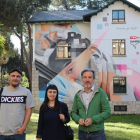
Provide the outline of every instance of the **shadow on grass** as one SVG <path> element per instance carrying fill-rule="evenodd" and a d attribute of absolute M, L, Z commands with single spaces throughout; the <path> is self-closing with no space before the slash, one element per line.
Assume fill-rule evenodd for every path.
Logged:
<path fill-rule="evenodd" d="M 140 116 L 138 115 L 112 115 L 110 118 L 105 121 L 105 132 L 107 140 L 140 140 L 140 134 L 139 136 L 140 126 Z M 33 113 L 32 117 L 27 127 L 27 134 L 28 136 L 31 135 L 31 138 L 27 140 L 34 140 L 35 136 L 36 136 L 38 121 L 38 114 Z M 71 126 L 74 132 L 74 140 L 78 140 L 78 126 L 74 121 L 73 123 L 72 118 L 71 121 L 67 124 Z M 135 133 L 132 132 L 136 131 L 135 132 Z"/>
<path fill-rule="evenodd" d="M 112 131 L 105 130 L 106 138 L 108 140 L 132 140 L 132 139 L 127 137 L 127 135 L 125 138 L 121 137 L 123 136 L 118 133 L 114 133 L 114 134 L 113 136 Z"/>
<path fill-rule="evenodd" d="M 105 121 L 105 123 L 113 123 L 111 122 L 116 123 L 123 123 L 121 122 L 128 124 L 132 124 L 136 126 L 140 126 L 140 115 L 112 115 L 110 118 Z"/>

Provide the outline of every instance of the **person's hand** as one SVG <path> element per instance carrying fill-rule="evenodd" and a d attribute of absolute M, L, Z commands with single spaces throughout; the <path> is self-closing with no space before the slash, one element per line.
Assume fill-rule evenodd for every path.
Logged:
<path fill-rule="evenodd" d="M 41 140 L 41 138 L 36 138 L 36 140 Z"/>
<path fill-rule="evenodd" d="M 19 134 L 23 134 L 26 128 L 22 127 L 18 129 L 18 130 L 14 132 L 14 134 L 18 133 Z"/>
<path fill-rule="evenodd" d="M 0 134 L 1 136 L 1 132 Z"/>
<path fill-rule="evenodd" d="M 90 126 L 92 123 L 92 119 L 91 118 L 87 118 L 85 121 L 85 126 Z"/>
<path fill-rule="evenodd" d="M 85 125 L 85 123 L 84 119 L 80 119 L 79 121 L 79 125 Z"/>
<path fill-rule="evenodd" d="M 59 114 L 60 119 L 64 122 L 66 121 L 65 118 L 66 117 L 62 114 Z"/>

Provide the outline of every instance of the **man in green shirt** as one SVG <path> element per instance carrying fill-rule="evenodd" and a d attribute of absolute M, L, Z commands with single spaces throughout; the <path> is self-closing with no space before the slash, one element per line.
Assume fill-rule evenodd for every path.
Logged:
<path fill-rule="evenodd" d="M 84 87 L 83 89 L 77 92 L 74 98 L 73 107 L 72 106 L 71 116 L 74 121 L 78 124 L 79 124 L 79 140 L 106 140 L 106 139 L 104 131 L 104 120 L 110 117 L 111 113 L 108 97 L 104 90 L 99 87 L 97 87 L 94 85 L 95 77 L 95 71 L 91 69 L 86 69 L 82 71 L 81 75 Z"/>

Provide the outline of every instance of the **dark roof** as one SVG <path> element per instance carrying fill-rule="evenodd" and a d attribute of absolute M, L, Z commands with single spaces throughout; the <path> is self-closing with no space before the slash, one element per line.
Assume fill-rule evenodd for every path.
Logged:
<path fill-rule="evenodd" d="M 114 2 L 119 1 L 123 2 L 123 4 L 126 4 L 130 7 L 134 8 L 135 10 L 140 12 L 140 8 L 132 3 L 126 0 L 112 0 L 112 1 L 102 8 L 94 12 L 87 14 L 83 15 L 83 20 L 86 21 L 90 21 L 91 16 L 96 15 L 100 12 L 101 12 L 106 8 L 107 8 L 112 4 L 114 4 Z"/>
<path fill-rule="evenodd" d="M 96 12 L 98 10 L 67 10 L 63 11 L 39 11 L 34 14 L 27 22 L 30 23 L 45 22 L 52 22 L 67 21 L 83 21 L 83 15 Z"/>

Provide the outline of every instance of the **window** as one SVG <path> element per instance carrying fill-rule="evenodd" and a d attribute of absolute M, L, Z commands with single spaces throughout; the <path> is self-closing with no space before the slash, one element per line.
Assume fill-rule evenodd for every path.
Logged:
<path fill-rule="evenodd" d="M 125 55 L 125 40 L 124 39 L 122 40 L 113 40 L 113 55 Z"/>
<path fill-rule="evenodd" d="M 58 43 L 57 46 L 57 58 L 71 58 L 71 44 L 67 43 Z"/>
<path fill-rule="evenodd" d="M 112 22 L 125 22 L 125 11 L 123 10 L 113 10 L 112 13 Z"/>
<path fill-rule="evenodd" d="M 126 77 L 113 77 L 113 85 L 114 93 L 126 93 Z"/>
<path fill-rule="evenodd" d="M 127 106 L 125 105 L 115 105 L 114 107 L 114 111 L 127 111 Z"/>

